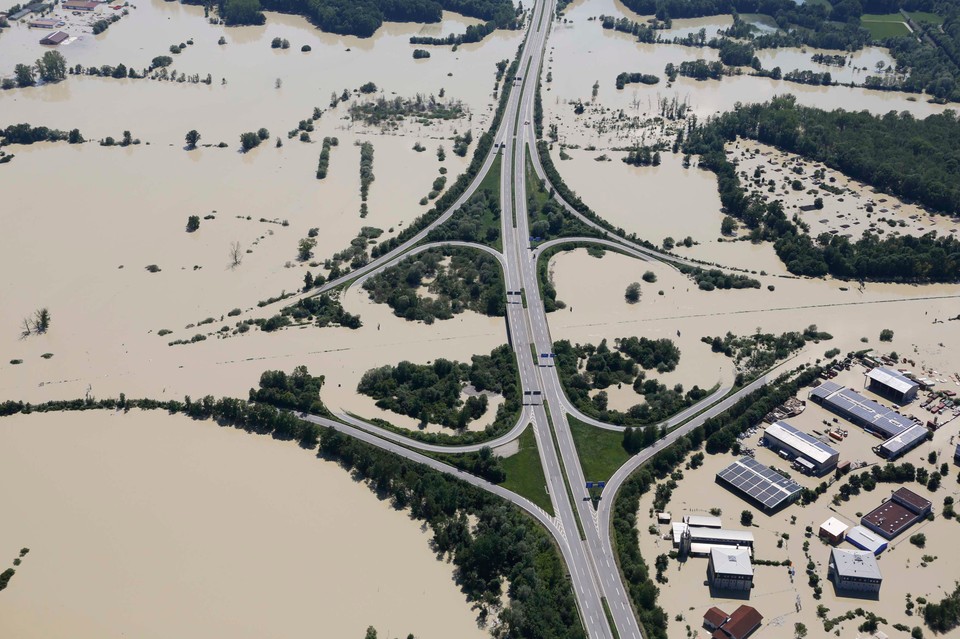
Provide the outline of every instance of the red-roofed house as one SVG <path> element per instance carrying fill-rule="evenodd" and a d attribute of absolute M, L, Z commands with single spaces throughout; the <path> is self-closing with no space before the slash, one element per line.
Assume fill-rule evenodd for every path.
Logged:
<path fill-rule="evenodd" d="M 717 629 L 727 621 L 728 617 L 726 613 L 717 607 L 711 607 L 704 615 L 704 626 L 710 631 Z"/>
<path fill-rule="evenodd" d="M 710 608 L 704 616 L 704 626 L 709 630 L 713 630 L 712 639 L 745 639 L 760 627 L 763 617 L 754 607 L 742 605 L 729 616 L 722 610 L 716 607 Z"/>

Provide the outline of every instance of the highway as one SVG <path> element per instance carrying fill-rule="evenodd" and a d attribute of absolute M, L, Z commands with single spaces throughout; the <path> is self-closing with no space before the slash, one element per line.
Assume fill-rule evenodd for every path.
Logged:
<path fill-rule="evenodd" d="M 679 426 L 663 439 L 629 460 L 609 480 L 596 510 L 585 487 L 584 476 L 567 418 L 573 416 L 601 429 L 624 430 L 582 414 L 567 399 L 551 357 L 553 343 L 539 289 L 536 264 L 543 250 L 566 243 L 587 242 L 604 245 L 640 259 L 664 261 L 664 255 L 610 233 L 557 197 L 568 212 L 601 234 L 602 238 L 568 238 L 552 240 L 532 249 L 526 205 L 526 165 L 528 153 L 536 175 L 551 187 L 537 155 L 534 127 L 534 106 L 547 38 L 554 15 L 552 0 L 536 0 L 519 58 L 519 66 L 502 121 L 494 136 L 494 145 L 472 183 L 448 210 L 402 245 L 366 265 L 309 293 L 313 295 L 345 285 L 361 285 L 367 278 L 415 254 L 434 247 L 451 246 L 475 248 L 495 256 L 503 267 L 507 298 L 506 317 L 509 341 L 517 360 L 525 405 L 514 428 L 492 441 L 470 445 L 427 444 L 348 415 L 337 415 L 339 421 L 300 413 L 301 418 L 338 431 L 453 476 L 513 502 L 540 522 L 553 536 L 563 556 L 585 630 L 591 639 L 640 639 L 644 638 L 611 547 L 610 522 L 614 495 L 631 473 L 663 448 L 767 381 L 765 376 L 733 394 L 723 385 L 707 398 L 663 423 L 669 427 Z M 553 517 L 525 498 L 418 452 L 468 452 L 514 440 L 528 424 L 532 426 L 554 513 Z M 430 231 L 446 221 L 471 197 L 498 155 L 502 156 L 500 177 L 502 253 L 491 248 L 463 242 L 421 244 Z M 684 259 L 670 256 L 671 263 L 691 263 Z"/>

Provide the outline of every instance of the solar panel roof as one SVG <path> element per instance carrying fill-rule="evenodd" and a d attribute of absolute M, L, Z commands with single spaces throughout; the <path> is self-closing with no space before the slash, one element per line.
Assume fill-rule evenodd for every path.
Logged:
<path fill-rule="evenodd" d="M 774 470 L 760 463 L 749 457 L 743 457 L 717 473 L 717 477 L 749 496 L 769 509 L 774 509 L 785 501 L 794 498 L 801 490 L 801 486 L 792 480 L 785 478 Z"/>

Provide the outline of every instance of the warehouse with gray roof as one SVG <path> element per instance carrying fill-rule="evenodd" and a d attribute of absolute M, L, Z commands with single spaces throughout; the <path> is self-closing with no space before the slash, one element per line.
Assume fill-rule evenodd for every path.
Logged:
<path fill-rule="evenodd" d="M 783 421 L 779 421 L 765 428 L 763 440 L 765 445 L 773 450 L 787 454 L 803 471 L 816 476 L 821 476 L 835 469 L 839 460 L 839 452 L 821 441 Z"/>
<path fill-rule="evenodd" d="M 919 388 L 919 384 L 896 370 L 884 367 L 876 367 L 866 374 L 868 390 L 899 403 L 907 403 L 915 399 Z"/>

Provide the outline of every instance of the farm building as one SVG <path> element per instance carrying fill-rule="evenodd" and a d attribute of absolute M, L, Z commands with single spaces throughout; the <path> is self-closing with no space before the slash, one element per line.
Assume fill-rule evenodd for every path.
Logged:
<path fill-rule="evenodd" d="M 841 521 L 834 517 L 830 517 L 820 526 L 818 534 L 819 537 L 826 540 L 832 544 L 836 544 L 843 541 L 846 532 L 849 527 Z"/>
<path fill-rule="evenodd" d="M 779 421 L 765 428 L 763 441 L 767 447 L 779 452 L 787 454 L 790 459 L 794 459 L 801 468 L 810 475 L 822 476 L 836 468 L 839 458 L 839 452 L 810 435 L 797 429 L 784 421 Z"/>
<path fill-rule="evenodd" d="M 55 46 L 60 44 L 69 38 L 69 34 L 63 31 L 57 31 L 47 36 L 46 36 L 39 41 L 40 44 L 47 45 L 53 45 Z"/>
<path fill-rule="evenodd" d="M 838 592 L 870 594 L 878 594 L 882 584 L 882 576 L 874 554 L 868 551 L 860 550 L 849 550 L 834 548 L 831 552 L 828 570 L 829 577 L 835 584 Z"/>
<path fill-rule="evenodd" d="M 100 3 L 83 0 L 66 0 L 62 5 L 64 9 L 72 11 L 94 11 L 99 5 Z"/>
<path fill-rule="evenodd" d="M 749 550 L 737 548 L 726 548 L 712 547 L 708 564 L 708 580 L 711 587 L 721 590 L 748 591 L 753 587 L 753 577 L 754 573 Z"/>
<path fill-rule="evenodd" d="M 905 376 L 896 370 L 884 367 L 876 367 L 866 374 L 868 390 L 902 404 L 912 401 L 916 396 L 920 385 L 915 381 Z"/>
<path fill-rule="evenodd" d="M 711 516 L 689 515 L 683 517 L 683 522 L 689 526 L 705 528 L 714 528 L 718 529 L 722 528 L 722 521 L 720 517 Z"/>
<path fill-rule="evenodd" d="M 65 24 L 62 20 L 53 18 L 40 18 L 29 21 L 28 26 L 32 28 L 50 29 L 54 29 Z"/>

